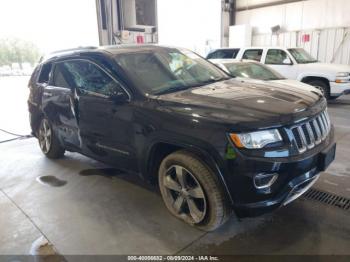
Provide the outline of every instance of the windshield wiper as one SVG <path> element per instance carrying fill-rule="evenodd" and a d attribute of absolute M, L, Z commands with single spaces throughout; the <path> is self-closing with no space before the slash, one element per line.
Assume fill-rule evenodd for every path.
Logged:
<path fill-rule="evenodd" d="M 230 79 L 229 77 L 225 78 L 227 77 L 219 77 L 221 78 L 217 78 L 209 79 L 200 83 L 199 84 L 198 86 L 206 85 L 209 84 L 222 81 Z"/>
<path fill-rule="evenodd" d="M 185 86 L 181 85 L 183 86 L 175 86 L 168 88 L 165 90 L 160 91 L 155 93 L 155 95 L 160 95 L 169 93 L 176 92 L 188 89 L 192 87 L 193 86 Z"/>
<path fill-rule="evenodd" d="M 160 95 L 175 92 L 182 91 L 190 88 L 199 87 L 216 82 L 231 79 L 229 78 L 218 78 L 214 79 L 211 79 L 201 82 L 197 84 L 190 85 L 184 86 L 183 85 L 179 86 L 174 86 L 158 92 L 154 93 L 156 95 Z"/>

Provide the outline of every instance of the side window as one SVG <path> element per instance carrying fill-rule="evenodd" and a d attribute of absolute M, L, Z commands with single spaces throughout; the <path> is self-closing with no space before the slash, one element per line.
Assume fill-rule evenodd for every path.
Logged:
<path fill-rule="evenodd" d="M 236 58 L 238 53 L 240 49 L 233 49 L 232 52 L 232 58 Z"/>
<path fill-rule="evenodd" d="M 63 63 L 65 70 L 70 73 L 74 87 L 79 88 L 84 90 L 101 94 L 109 96 L 117 91 L 118 93 L 119 91 L 123 92 L 119 84 L 115 81 L 107 74 L 100 68 L 94 64 L 87 61 L 79 60 L 68 61 Z"/>
<path fill-rule="evenodd" d="M 239 50 L 237 49 L 221 49 L 223 50 L 218 50 L 208 55 L 207 59 L 227 59 L 234 58 L 236 57 Z"/>
<path fill-rule="evenodd" d="M 63 63 L 57 63 L 54 67 L 52 81 L 52 85 L 58 87 L 70 88 L 73 87 L 72 82 L 71 76 L 64 67 Z"/>
<path fill-rule="evenodd" d="M 274 64 L 279 65 L 286 64 L 290 63 L 290 59 L 288 55 L 284 50 L 276 49 L 269 49 L 266 56 L 265 63 L 266 64 Z"/>
<path fill-rule="evenodd" d="M 263 50 L 261 49 L 249 49 L 251 50 L 247 50 L 244 52 L 243 59 L 245 59 L 254 60 L 260 62 L 262 56 Z"/>
<path fill-rule="evenodd" d="M 47 63 L 42 66 L 38 80 L 38 83 L 43 84 L 48 84 L 49 82 L 51 73 L 52 65 L 51 63 Z"/>
<path fill-rule="evenodd" d="M 213 52 L 209 54 L 208 53 L 207 59 L 217 59 L 218 57 L 219 51 L 215 51 Z"/>

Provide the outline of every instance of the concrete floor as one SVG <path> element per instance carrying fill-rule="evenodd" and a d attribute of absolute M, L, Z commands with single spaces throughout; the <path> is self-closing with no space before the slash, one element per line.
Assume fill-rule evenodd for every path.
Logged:
<path fill-rule="evenodd" d="M 350 254 L 350 225 L 349 212 L 301 198 L 290 205 L 265 216 L 238 221 L 233 218 L 219 230 L 211 233 L 204 233 L 184 224 L 170 215 L 164 206 L 158 192 L 135 177 L 122 173 L 115 169 L 75 153 L 67 153 L 64 159 L 56 161 L 49 160 L 42 155 L 35 138 L 0 143 L 0 254 L 15 255 L 32 254 L 39 243 L 47 241 L 52 244 L 54 250 L 62 255 L 82 254 L 218 254 Z M 321 177 L 315 187 L 350 198 L 350 95 L 332 102 L 329 107 L 331 118 L 336 127 L 338 146 L 336 161 L 332 165 Z M 0 88 L 12 86 L 5 95 L 0 97 L 0 128 L 26 134 L 28 130 L 25 101 L 28 92 L 25 87 L 26 78 L 0 78 Z M 0 141 L 13 137 L 0 131 Z"/>

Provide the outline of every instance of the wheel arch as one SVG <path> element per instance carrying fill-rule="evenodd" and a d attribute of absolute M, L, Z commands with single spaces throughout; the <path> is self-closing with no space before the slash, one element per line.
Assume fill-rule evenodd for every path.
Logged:
<path fill-rule="evenodd" d="M 323 76 L 303 76 L 300 81 L 304 83 L 307 83 L 318 80 L 319 81 L 321 81 L 325 83 L 330 87 L 330 83 L 329 79 Z"/>
<path fill-rule="evenodd" d="M 30 123 L 32 131 L 32 133 L 36 138 L 37 136 L 38 128 L 39 128 L 41 121 L 45 116 L 45 114 L 40 110 L 36 110 L 36 112 L 35 113 L 31 113 L 30 118 Z"/>

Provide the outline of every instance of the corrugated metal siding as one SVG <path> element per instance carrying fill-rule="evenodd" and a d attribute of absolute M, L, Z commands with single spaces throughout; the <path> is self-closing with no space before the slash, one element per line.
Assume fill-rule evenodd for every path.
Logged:
<path fill-rule="evenodd" d="M 314 57 L 323 62 L 331 62 L 343 64 L 350 64 L 350 28 L 330 28 L 332 29 L 314 30 L 310 30 L 294 32 L 287 32 L 276 35 L 268 34 L 258 34 L 253 36 L 252 41 L 252 46 L 271 46 L 302 47 L 310 53 Z M 302 37 L 305 33 L 310 35 L 310 42 L 302 43 Z"/>

